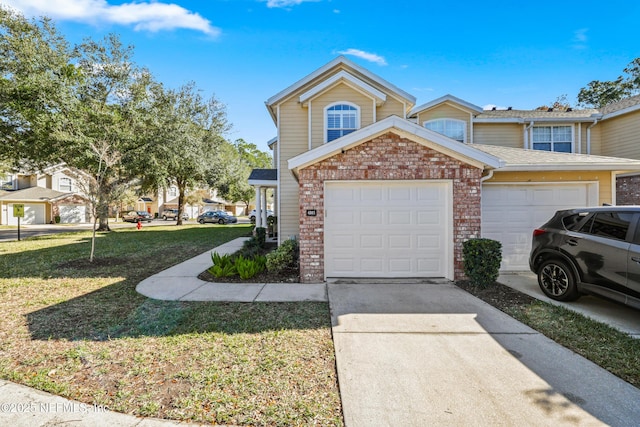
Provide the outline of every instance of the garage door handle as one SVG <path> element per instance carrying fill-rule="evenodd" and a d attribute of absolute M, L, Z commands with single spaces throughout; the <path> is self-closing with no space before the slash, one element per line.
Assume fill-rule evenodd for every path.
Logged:
<path fill-rule="evenodd" d="M 637 262 L 635 263 L 640 263 L 640 258 L 636 257 L 631 257 L 632 261 Z"/>
<path fill-rule="evenodd" d="M 574 239 L 571 239 L 567 241 L 568 245 L 572 246 L 576 246 L 578 245 L 578 241 Z"/>

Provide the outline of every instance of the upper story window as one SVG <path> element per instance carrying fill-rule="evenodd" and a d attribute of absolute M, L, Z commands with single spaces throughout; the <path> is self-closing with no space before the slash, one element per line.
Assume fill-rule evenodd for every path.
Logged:
<path fill-rule="evenodd" d="M 532 128 L 532 149 L 539 150 L 572 153 L 572 141 L 573 137 L 572 132 L 572 126 L 536 126 Z"/>
<path fill-rule="evenodd" d="M 360 111 L 358 107 L 352 104 L 342 102 L 328 106 L 325 110 L 326 126 L 326 142 L 329 142 L 348 134 L 358 129 L 359 125 L 359 115 Z"/>
<path fill-rule="evenodd" d="M 463 143 L 466 142 L 466 122 L 462 120 L 452 119 L 434 119 L 436 120 L 431 120 L 424 123 L 424 127 Z"/>
<path fill-rule="evenodd" d="M 72 182 L 71 178 L 65 177 L 60 177 L 59 180 L 59 191 L 63 191 L 70 192 L 72 191 Z"/>
<path fill-rule="evenodd" d="M 174 186 L 170 186 L 168 190 L 168 196 L 171 197 L 175 197 L 179 194 L 178 193 L 177 187 Z"/>
<path fill-rule="evenodd" d="M 13 176 L 8 174 L 6 175 L 1 175 L 0 173 L 0 190 L 13 190 L 14 188 L 14 180 Z"/>

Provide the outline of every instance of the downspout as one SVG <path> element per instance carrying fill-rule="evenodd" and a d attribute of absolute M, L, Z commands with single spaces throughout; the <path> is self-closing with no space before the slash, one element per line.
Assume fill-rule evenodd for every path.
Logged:
<path fill-rule="evenodd" d="M 598 122 L 598 119 L 596 118 L 593 123 L 587 129 L 587 153 L 585 154 L 591 154 L 591 128 L 595 126 Z"/>
<path fill-rule="evenodd" d="M 484 182 L 492 178 L 494 174 L 494 169 L 490 169 L 488 175 L 481 177 L 481 182 Z"/>
<path fill-rule="evenodd" d="M 535 122 L 533 121 L 531 121 L 528 126 L 527 125 L 524 129 L 524 143 L 525 147 L 523 148 L 527 149 L 532 148 L 532 144 L 530 142 L 529 134 L 530 134 L 529 130 L 531 129 Z"/>

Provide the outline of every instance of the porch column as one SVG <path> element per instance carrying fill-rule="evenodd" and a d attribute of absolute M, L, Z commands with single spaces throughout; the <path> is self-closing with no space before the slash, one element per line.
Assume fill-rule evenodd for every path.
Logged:
<path fill-rule="evenodd" d="M 264 204 L 264 208 L 261 207 L 261 213 L 260 211 L 262 221 L 261 222 L 262 226 L 265 227 L 267 226 L 267 198 L 266 194 L 267 188 L 265 187 L 261 189 L 262 191 L 262 200 Z"/>
<path fill-rule="evenodd" d="M 256 201 L 256 205 L 255 224 L 256 228 L 258 227 L 262 227 L 262 199 L 261 201 L 262 190 L 260 186 L 256 186 L 256 193 L 255 197 Z"/>

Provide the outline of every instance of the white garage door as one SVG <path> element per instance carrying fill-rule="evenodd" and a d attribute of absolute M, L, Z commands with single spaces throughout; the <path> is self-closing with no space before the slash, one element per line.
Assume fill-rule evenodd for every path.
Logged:
<path fill-rule="evenodd" d="M 45 224 L 45 204 L 24 204 L 24 217 L 20 219 L 20 224 Z M 13 216 L 13 204 L 9 204 L 8 209 L 8 225 L 17 225 L 18 219 Z"/>
<path fill-rule="evenodd" d="M 325 183 L 325 277 L 363 277 L 372 278 L 443 277 L 452 278 L 452 217 L 451 210 L 452 190 L 449 182 L 435 181 L 333 181 Z"/>
<path fill-rule="evenodd" d="M 59 205 L 60 219 L 60 223 L 86 223 L 86 206 L 78 205 Z"/>
<path fill-rule="evenodd" d="M 503 261 L 500 270 L 511 271 L 520 271 L 529 269 L 528 259 L 531 248 L 531 240 L 533 230 L 548 221 L 557 210 L 575 207 L 590 206 L 590 202 L 597 204 L 597 184 L 578 183 L 574 184 L 557 183 L 555 184 L 515 184 L 511 185 L 497 184 L 484 184 L 482 188 L 482 236 L 502 242 Z"/>

